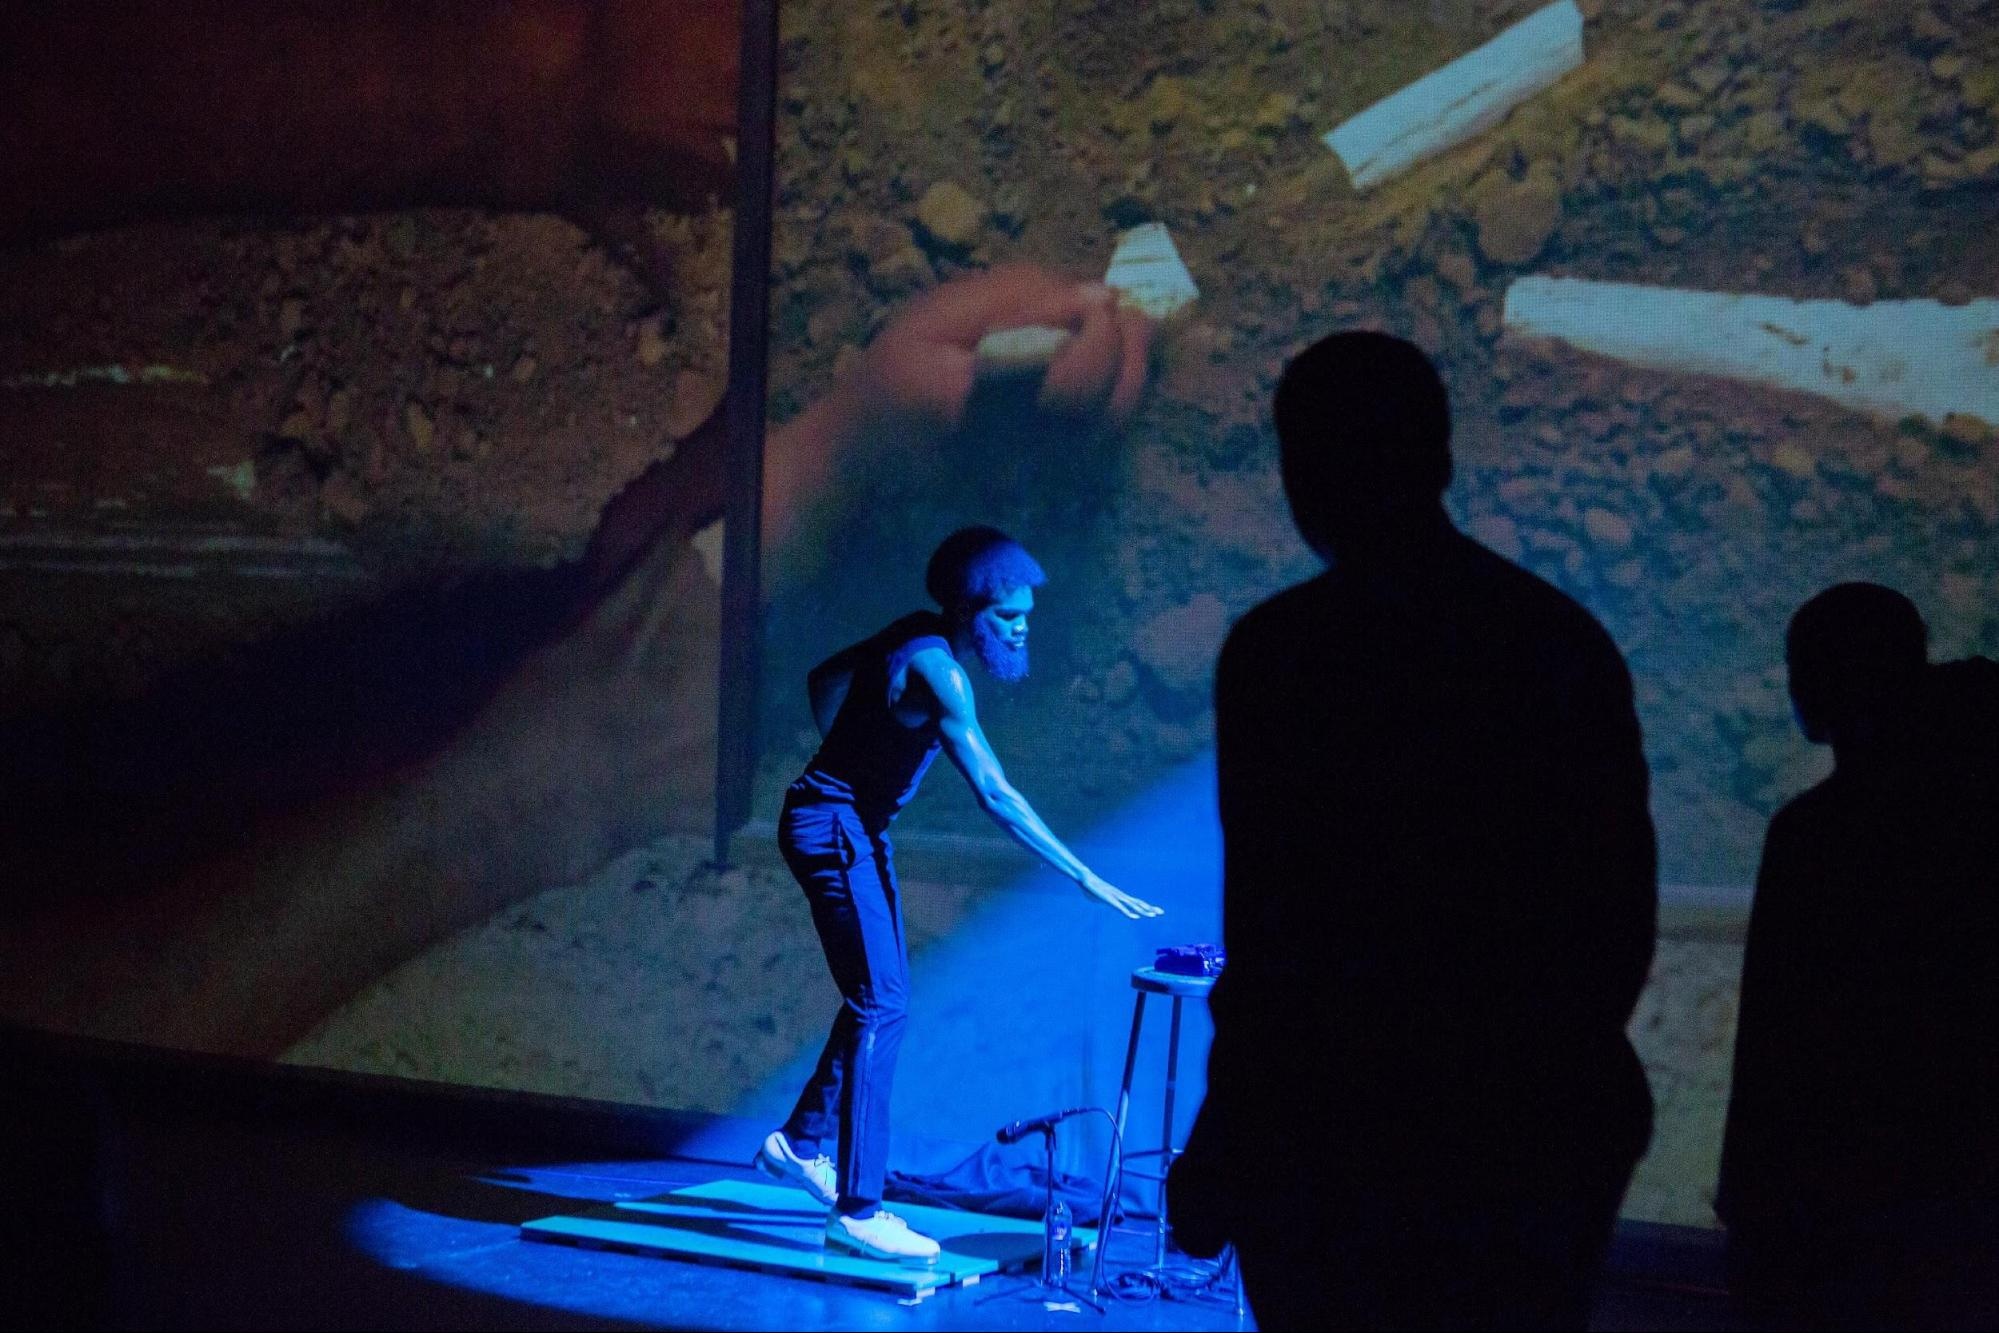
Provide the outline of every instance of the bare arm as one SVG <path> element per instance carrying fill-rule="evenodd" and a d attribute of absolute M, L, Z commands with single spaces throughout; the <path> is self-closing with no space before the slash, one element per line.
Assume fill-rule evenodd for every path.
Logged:
<path fill-rule="evenodd" d="M 964 776 L 983 810 L 1015 839 L 1056 870 L 1077 883 L 1084 893 L 1135 920 L 1162 915 L 1160 908 L 1122 892 L 1092 872 L 1051 831 L 1020 792 L 1008 780 L 977 719 L 973 696 L 962 667 L 939 649 L 918 653 L 910 662 L 910 675 L 936 699 L 944 749 Z"/>

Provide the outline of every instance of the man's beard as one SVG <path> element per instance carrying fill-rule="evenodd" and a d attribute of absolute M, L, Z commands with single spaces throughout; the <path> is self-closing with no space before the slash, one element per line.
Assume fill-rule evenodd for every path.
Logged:
<path fill-rule="evenodd" d="M 1029 666 L 1028 648 L 1024 643 L 1017 647 L 1010 645 L 1005 638 L 989 627 L 983 616 L 972 621 L 972 646 L 978 661 L 988 674 L 1001 683 L 1015 683 L 1027 677 Z"/>

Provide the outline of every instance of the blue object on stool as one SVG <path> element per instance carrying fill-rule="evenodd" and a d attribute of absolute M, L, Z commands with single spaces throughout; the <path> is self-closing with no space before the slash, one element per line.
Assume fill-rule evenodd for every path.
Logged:
<path fill-rule="evenodd" d="M 1213 978 L 1219 976 L 1225 964 L 1225 951 L 1220 945 L 1201 944 L 1189 946 L 1169 946 L 1157 950 L 1154 970 L 1175 975 Z"/>

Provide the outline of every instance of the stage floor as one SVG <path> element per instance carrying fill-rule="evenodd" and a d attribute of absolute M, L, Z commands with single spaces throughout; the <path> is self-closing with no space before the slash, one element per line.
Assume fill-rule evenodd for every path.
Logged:
<path fill-rule="evenodd" d="M 126 1138 L 112 1326 L 164 1328 L 687 1329 L 1104 1330 L 1241 1330 L 1255 1327 L 1223 1301 L 1107 1300 L 1107 1312 L 1044 1307 L 1032 1278 L 1039 1262 L 1039 1223 L 1019 1222 L 1031 1239 L 1033 1262 L 1025 1274 L 985 1273 L 979 1282 L 902 1291 L 836 1284 L 817 1274 L 774 1272 L 527 1239 L 522 1227 L 552 1216 L 580 1217 L 726 1181 L 749 1191 L 766 1187 L 754 1171 L 672 1158 L 559 1161 L 545 1155 L 471 1161 L 457 1154 L 354 1141 L 348 1135 L 186 1125 L 140 1129 Z M 1151 1258 L 1150 1244 L 1121 1230 L 1112 1248 L 1111 1276 Z M 1087 1283 L 1090 1251 L 1078 1250 L 1079 1287 Z"/>
<path fill-rule="evenodd" d="M 23 1123 L 46 1125 L 56 1112 L 95 1126 L 96 1157 L 33 1176 L 43 1191 L 4 1233 L 17 1276 L 31 1281 L 12 1294 L 44 1314 L 33 1326 L 247 1329 L 945 1329 L 1241 1330 L 1254 1324 L 1237 1316 L 1227 1288 L 1191 1299 L 1107 1300 L 1107 1313 L 1043 1303 L 1030 1273 L 936 1288 L 928 1298 L 771 1272 L 526 1240 L 521 1228 L 542 1218 L 649 1213 L 664 1198 L 758 1200 L 763 1183 L 746 1164 L 762 1127 L 748 1124 L 721 1161 L 676 1156 L 678 1141 L 712 1140 L 715 1120 L 271 1068 L 150 1059 L 70 1072 L 87 1097 L 53 1102 Z M 1626 1224 L 1592 1323 L 1598 1329 L 1740 1329 L 1741 1321 L 1712 1288 L 1712 1244 L 1705 1236 Z M 1106 1273 L 1113 1282 L 1152 1259 L 1152 1243 L 1121 1229 L 1110 1241 Z M 1038 1263 L 1037 1223 L 1020 1226 Z M 799 1228 L 821 1225 L 789 1199 Z M 1088 1251 L 1078 1250 L 1079 1286 L 1087 1284 Z"/>
<path fill-rule="evenodd" d="M 667 1159 L 501 1165 L 369 1150 L 350 1156 L 348 1145 L 317 1140 L 246 1143 L 232 1135 L 226 1146 L 154 1139 L 148 1149 L 157 1173 L 129 1218 L 143 1227 L 132 1253 L 153 1279 L 129 1322 L 151 1327 L 597 1329 L 696 1329 L 1095 1330 L 1253 1330 L 1226 1299 L 1107 1300 L 1107 1312 L 1045 1307 L 1027 1276 L 990 1275 L 975 1285 L 941 1286 L 927 1298 L 791 1275 L 527 1240 L 522 1225 L 554 1214 L 581 1215 L 607 1203 L 634 1202 L 716 1182 L 716 1164 Z M 1605 1288 L 1592 1326 L 1599 1329 L 1729 1329 L 1731 1314 L 1713 1297 Z M 1119 1229 L 1106 1267 L 1112 1279 L 1152 1258 L 1150 1242 Z M 759 1179 L 745 1168 L 728 1174 L 747 1186 Z M 1080 1286 L 1087 1283 L 1087 1252 L 1079 1252 Z"/>
<path fill-rule="evenodd" d="M 592 1249 L 618 1250 L 672 1261 L 711 1264 L 774 1275 L 884 1291 L 915 1301 L 948 1287 L 974 1285 L 988 1275 L 1039 1267 L 1044 1242 L 1040 1222 L 896 1202 L 892 1209 L 916 1231 L 939 1242 L 942 1253 L 929 1265 L 873 1260 L 824 1243 L 826 1212 L 800 1191 L 775 1184 L 724 1177 L 647 1199 L 618 1201 L 603 1207 L 527 1221 L 520 1230 L 525 1238 Z M 1097 1239 L 1094 1229 L 1078 1227 L 1073 1232 L 1074 1249 L 1084 1264 Z"/>

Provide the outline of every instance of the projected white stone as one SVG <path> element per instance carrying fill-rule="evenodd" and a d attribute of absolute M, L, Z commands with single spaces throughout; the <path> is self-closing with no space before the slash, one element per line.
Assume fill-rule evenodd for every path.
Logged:
<path fill-rule="evenodd" d="M 1454 146 L 1499 121 L 1513 107 L 1556 82 L 1583 62 L 1582 15 L 1573 0 L 1560 0 L 1519 21 L 1482 46 L 1367 108 L 1322 137 L 1346 167 L 1355 188 L 1364 190 L 1430 156 Z"/>
<path fill-rule="evenodd" d="M 1119 291 L 1122 303 L 1139 309 L 1155 320 L 1165 320 L 1198 298 L 1198 291 L 1164 224 L 1154 222 L 1131 228 L 1120 238 L 1105 277 L 1106 284 Z"/>
<path fill-rule="evenodd" d="M 1196 300 L 1199 292 L 1164 224 L 1154 222 L 1132 228 L 1121 235 L 1103 281 L 1119 293 L 1120 303 L 1162 322 Z M 975 349 L 981 373 L 998 374 L 1044 368 L 1072 335 L 1069 330 L 1053 326 L 1033 325 L 996 331 L 982 338 Z"/>
<path fill-rule="evenodd" d="M 1883 301 L 1861 306 L 1835 300 L 1800 300 L 1759 294 L 1711 292 L 1532 275 L 1512 284 L 1504 301 L 1504 326 L 1515 335 L 1556 339 L 1590 352 L 1652 369 L 1726 377 L 1819 395 L 1847 406 L 1895 419 L 1916 414 L 1940 422 L 1953 413 L 1999 425 L 1999 299 L 1985 298 L 1954 306 L 1927 299 Z"/>

